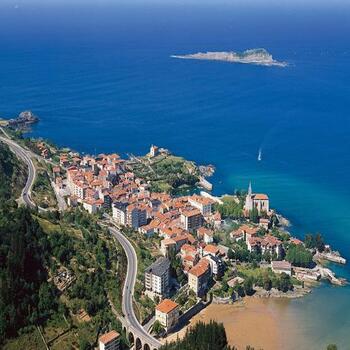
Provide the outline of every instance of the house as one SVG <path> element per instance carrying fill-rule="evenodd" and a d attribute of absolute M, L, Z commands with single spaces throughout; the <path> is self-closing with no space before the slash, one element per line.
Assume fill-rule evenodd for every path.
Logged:
<path fill-rule="evenodd" d="M 291 237 L 289 241 L 291 244 L 299 245 L 303 245 L 303 242 L 300 240 L 294 237 Z"/>
<path fill-rule="evenodd" d="M 93 214 L 97 212 L 97 207 L 96 202 L 95 200 L 91 198 L 86 198 L 88 199 L 83 200 L 82 204 L 84 209 L 88 211 L 91 214 Z"/>
<path fill-rule="evenodd" d="M 230 233 L 230 237 L 235 241 L 238 241 L 244 239 L 248 245 L 248 240 L 251 236 L 252 237 L 256 236 L 260 228 L 259 227 L 251 226 L 244 224 L 237 229 L 238 230 L 233 231 Z"/>
<path fill-rule="evenodd" d="M 200 227 L 197 231 L 197 236 L 198 238 L 203 240 L 206 244 L 212 243 L 213 241 L 213 231 L 209 229 L 204 227 Z"/>
<path fill-rule="evenodd" d="M 205 217 L 210 216 L 212 212 L 212 207 L 215 202 L 212 199 L 205 197 L 197 195 L 192 195 L 194 196 L 189 197 L 188 202 L 194 207 L 200 210 L 201 214 Z"/>
<path fill-rule="evenodd" d="M 231 287 L 236 287 L 234 286 L 239 285 L 243 283 L 244 281 L 245 280 L 241 277 L 237 276 L 238 277 L 235 277 L 227 281 L 228 286 Z"/>
<path fill-rule="evenodd" d="M 168 293 L 170 275 L 169 277 L 170 269 L 170 261 L 164 257 L 160 257 L 152 264 L 145 270 L 145 284 L 146 292 L 152 297 L 156 295 L 162 297 Z"/>
<path fill-rule="evenodd" d="M 189 271 L 191 268 L 195 266 L 199 259 L 199 258 L 198 254 L 194 255 L 185 255 L 182 259 L 182 261 L 183 267 L 185 271 Z"/>
<path fill-rule="evenodd" d="M 203 221 L 203 217 L 199 209 L 195 208 L 187 208 L 181 211 L 180 221 L 183 228 L 188 231 L 192 232 L 196 230 L 202 226 Z"/>
<path fill-rule="evenodd" d="M 246 240 L 247 245 L 247 249 L 248 247 L 249 252 L 253 253 L 257 253 L 261 252 L 261 238 L 259 237 L 251 237 Z"/>
<path fill-rule="evenodd" d="M 214 245 L 210 244 L 209 244 L 202 248 L 202 256 L 208 255 L 215 256 L 219 255 L 220 251 L 218 247 Z"/>
<path fill-rule="evenodd" d="M 265 194 L 258 194 L 252 193 L 252 192 L 251 182 L 249 185 L 248 192 L 245 202 L 244 209 L 248 214 L 254 208 L 256 208 L 259 214 L 262 212 L 269 212 L 269 199 L 267 195 Z"/>
<path fill-rule="evenodd" d="M 280 240 L 275 237 L 270 235 L 267 235 L 262 238 L 260 237 L 252 237 L 248 238 L 247 243 L 247 247 L 250 252 L 261 253 L 261 254 L 270 253 L 268 254 L 273 255 L 275 254 L 279 258 L 282 254 L 283 250 L 282 243 Z"/>
<path fill-rule="evenodd" d="M 284 273 L 285 273 L 290 276 L 291 276 L 292 272 L 292 267 L 290 262 L 286 261 L 271 261 L 271 267 L 272 271 L 279 274 Z"/>
<path fill-rule="evenodd" d="M 208 282 L 209 284 L 211 274 L 210 269 L 210 264 L 208 260 L 206 259 L 201 259 L 193 268 L 189 270 L 188 275 L 188 284 L 190 289 L 193 290 L 196 295 L 196 296 L 200 297 L 204 296 L 208 288 Z"/>
<path fill-rule="evenodd" d="M 197 253 L 197 249 L 193 246 L 189 244 L 184 244 L 181 248 L 181 255 L 182 257 L 186 256 L 190 256 L 189 255 L 194 257 Z"/>
<path fill-rule="evenodd" d="M 164 327 L 167 332 L 177 324 L 179 317 L 179 307 L 177 303 L 169 299 L 164 299 L 156 306 L 155 319 L 160 322 L 160 324 Z"/>
<path fill-rule="evenodd" d="M 154 233 L 154 226 L 150 224 L 146 225 L 145 225 L 138 228 L 139 233 L 146 235 L 148 237 L 152 236 Z"/>
<path fill-rule="evenodd" d="M 264 236 L 261 242 L 262 255 L 263 254 L 266 252 L 270 253 L 271 255 L 275 255 L 274 254 L 278 257 L 281 257 L 283 250 L 282 242 L 278 239 L 275 237 L 271 235 L 268 235 Z"/>
<path fill-rule="evenodd" d="M 99 350 L 119 350 L 120 348 L 120 334 L 117 332 L 113 330 L 107 333 L 106 333 L 99 337 Z"/>
<path fill-rule="evenodd" d="M 61 173 L 61 169 L 60 166 L 53 166 L 53 167 L 52 169 L 54 178 L 59 177 Z"/>
<path fill-rule="evenodd" d="M 270 220 L 266 218 L 260 218 L 259 221 L 259 226 L 265 229 L 266 230 L 270 229 L 269 228 L 270 222 Z"/>
<path fill-rule="evenodd" d="M 160 250 L 163 256 L 168 257 L 171 251 L 176 251 L 176 241 L 172 240 L 174 239 L 168 238 L 170 239 L 164 239 L 161 241 L 161 245 Z"/>

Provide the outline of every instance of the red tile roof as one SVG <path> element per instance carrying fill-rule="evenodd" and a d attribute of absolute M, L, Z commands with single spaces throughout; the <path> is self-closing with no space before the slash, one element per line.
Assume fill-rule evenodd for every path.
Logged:
<path fill-rule="evenodd" d="M 160 311 L 160 312 L 168 314 L 169 313 L 174 310 L 174 309 L 178 307 L 178 304 L 173 301 L 169 299 L 164 299 L 157 305 L 156 310 Z"/>
<path fill-rule="evenodd" d="M 103 344 L 107 344 L 113 340 L 119 337 L 120 335 L 119 333 L 113 330 L 99 337 L 99 341 L 103 343 Z"/>

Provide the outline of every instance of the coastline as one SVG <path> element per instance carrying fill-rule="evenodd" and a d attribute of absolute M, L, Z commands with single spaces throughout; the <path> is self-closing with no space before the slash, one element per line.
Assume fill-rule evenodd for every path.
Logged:
<path fill-rule="evenodd" d="M 170 335 L 162 341 L 173 341 L 184 336 L 186 329 L 200 321 L 208 323 L 211 319 L 224 324 L 228 339 L 229 344 L 235 346 L 240 350 L 245 350 L 247 345 L 253 346 L 257 349 L 274 350 L 278 350 L 285 346 L 285 333 L 290 332 L 289 325 L 289 321 L 283 324 L 281 315 L 290 302 L 288 299 L 280 299 L 248 297 L 241 301 L 231 305 L 211 304 L 191 319 L 190 323 L 178 332 Z"/>

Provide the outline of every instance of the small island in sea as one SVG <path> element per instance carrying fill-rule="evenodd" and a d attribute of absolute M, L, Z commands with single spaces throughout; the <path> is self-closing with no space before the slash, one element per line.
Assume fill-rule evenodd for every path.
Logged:
<path fill-rule="evenodd" d="M 275 60 L 271 54 L 267 50 L 263 48 L 259 48 L 257 49 L 251 49 L 240 52 L 229 51 L 227 52 L 211 52 L 209 51 L 204 53 L 200 52 L 192 54 L 180 55 L 171 55 L 172 58 L 187 59 L 205 60 L 222 61 L 233 63 L 238 63 L 259 65 L 266 66 L 274 66 L 285 67 L 289 64 L 283 61 L 279 61 Z"/>

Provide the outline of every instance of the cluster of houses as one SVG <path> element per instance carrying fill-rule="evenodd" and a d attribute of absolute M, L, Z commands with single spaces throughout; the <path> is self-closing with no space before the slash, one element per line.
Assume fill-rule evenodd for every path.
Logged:
<path fill-rule="evenodd" d="M 44 142 L 40 141 L 39 140 L 36 145 L 39 151 L 41 156 L 46 159 L 50 158 L 51 154 L 51 153 L 48 147 Z"/>
<path fill-rule="evenodd" d="M 225 270 L 224 261 L 227 257 L 227 247 L 216 245 L 213 239 L 214 231 L 222 225 L 221 214 L 214 210 L 214 203 L 219 200 L 207 194 L 174 197 L 166 193 L 156 193 L 149 190 L 150 184 L 135 175 L 128 166 L 128 162 L 122 159 L 116 154 L 82 157 L 78 154 L 71 153 L 60 155 L 60 167 L 53 168 L 55 183 L 59 188 L 66 187 L 69 193 L 68 202 L 69 206 L 75 206 L 79 203 L 90 213 L 95 213 L 102 208 L 111 209 L 114 222 L 118 225 L 129 227 L 147 236 L 157 235 L 162 238 L 159 249 L 162 256 L 145 270 L 145 293 L 153 299 L 161 299 L 160 303 L 156 308 L 156 318 L 167 331 L 175 325 L 179 316 L 179 306 L 168 298 L 171 285 L 170 276 L 170 258 L 177 255 L 181 260 L 183 272 L 188 276 L 188 287 L 198 297 L 204 296 L 207 292 L 212 279 L 222 276 Z M 261 235 L 261 228 L 267 233 L 271 221 L 271 214 L 268 195 L 262 194 L 254 194 L 250 185 L 244 207 L 247 216 L 254 207 L 259 214 L 265 213 L 257 226 L 243 225 L 231 233 L 231 239 L 235 241 L 244 240 L 250 252 L 268 252 L 277 259 L 282 255 L 283 249 L 282 242 L 268 233 Z M 276 272 L 288 270 L 287 264 L 275 265 Z M 160 151 L 152 145 L 149 157 L 153 157 Z M 67 176 L 63 176 L 63 168 Z"/>

